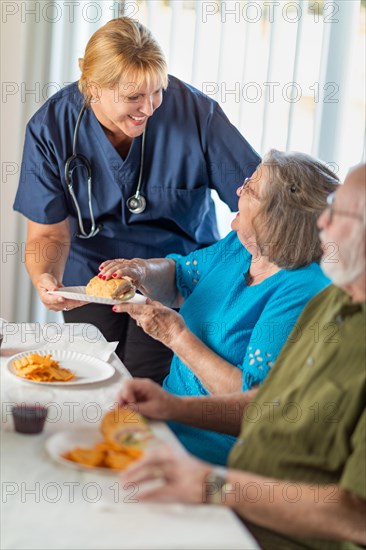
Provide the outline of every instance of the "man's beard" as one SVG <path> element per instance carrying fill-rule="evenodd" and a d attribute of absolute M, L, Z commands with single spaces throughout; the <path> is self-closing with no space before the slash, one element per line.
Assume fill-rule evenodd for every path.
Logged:
<path fill-rule="evenodd" d="M 340 287 L 352 283 L 365 272 L 366 267 L 365 248 L 365 240 L 364 231 L 354 231 L 347 239 L 342 242 L 341 247 L 336 243 L 327 242 L 322 231 L 320 237 L 324 245 L 328 245 L 329 251 L 322 256 L 320 265 L 324 273 L 332 280 L 335 285 Z M 337 252 L 332 253 L 333 246 Z"/>

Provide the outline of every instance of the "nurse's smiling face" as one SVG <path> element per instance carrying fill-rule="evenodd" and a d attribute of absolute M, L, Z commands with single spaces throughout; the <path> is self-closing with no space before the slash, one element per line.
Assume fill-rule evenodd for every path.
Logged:
<path fill-rule="evenodd" d="M 117 136 L 123 135 L 132 139 L 141 135 L 145 129 L 148 118 L 152 116 L 154 112 L 162 103 L 162 88 L 154 83 L 137 88 L 131 84 L 122 84 L 113 89 L 105 88 L 96 88 L 93 91 L 93 100 L 91 104 L 92 109 L 99 122 L 108 130 Z"/>

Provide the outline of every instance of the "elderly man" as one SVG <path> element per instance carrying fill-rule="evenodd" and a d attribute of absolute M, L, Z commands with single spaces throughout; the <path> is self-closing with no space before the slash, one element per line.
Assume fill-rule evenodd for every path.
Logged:
<path fill-rule="evenodd" d="M 259 390 L 227 396 L 184 398 L 169 395 L 149 380 L 135 380 L 127 383 L 121 395 L 120 404 L 137 403 L 140 412 L 151 418 L 171 419 L 205 428 L 238 435 L 240 418 L 242 422 L 241 433 L 230 455 L 228 468 L 216 468 L 184 453 L 178 453 L 163 447 L 143 458 L 122 476 L 122 482 L 144 482 L 160 475 L 165 483 L 157 489 L 147 491 L 141 486 L 138 497 L 142 500 L 180 501 L 190 503 L 221 503 L 237 511 L 264 549 L 354 549 L 366 544 L 366 414 L 365 409 L 366 379 L 365 358 L 366 256 L 365 252 L 366 164 L 350 172 L 345 182 L 329 200 L 329 205 L 318 221 L 324 252 L 322 267 L 335 283 L 316 296 L 305 309 L 270 374 Z"/>

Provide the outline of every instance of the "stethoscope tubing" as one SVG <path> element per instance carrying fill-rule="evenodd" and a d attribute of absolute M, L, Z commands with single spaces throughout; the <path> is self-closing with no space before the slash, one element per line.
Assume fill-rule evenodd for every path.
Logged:
<path fill-rule="evenodd" d="M 64 170 L 66 183 L 74 204 L 77 215 L 79 228 L 80 232 L 76 236 L 83 239 L 88 239 L 97 235 L 102 227 L 102 225 L 97 225 L 94 216 L 92 201 L 92 172 L 91 165 L 87 157 L 77 152 L 77 144 L 80 124 L 87 106 L 86 102 L 84 102 L 77 119 L 74 131 L 73 140 L 73 150 L 72 155 L 67 158 Z M 86 232 L 84 227 L 80 208 L 73 188 L 72 175 L 74 168 L 69 168 L 74 160 L 80 160 L 83 165 L 87 170 L 88 178 L 87 190 L 88 194 L 88 204 L 91 226 L 89 233 Z M 143 176 L 146 133 L 146 127 L 142 135 L 141 154 L 141 161 L 137 187 L 135 192 L 126 202 L 126 206 L 131 213 L 138 214 L 144 211 L 146 207 L 146 200 L 140 193 Z"/>

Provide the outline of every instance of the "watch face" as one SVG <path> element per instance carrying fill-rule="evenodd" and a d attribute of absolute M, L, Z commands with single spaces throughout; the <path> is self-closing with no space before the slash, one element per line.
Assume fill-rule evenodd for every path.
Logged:
<path fill-rule="evenodd" d="M 225 469 L 217 468 L 213 468 L 211 472 L 206 476 L 204 490 L 205 502 L 210 504 L 223 505 L 225 502 L 223 492 L 222 490 L 227 480 L 227 474 Z"/>

